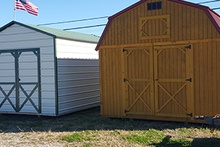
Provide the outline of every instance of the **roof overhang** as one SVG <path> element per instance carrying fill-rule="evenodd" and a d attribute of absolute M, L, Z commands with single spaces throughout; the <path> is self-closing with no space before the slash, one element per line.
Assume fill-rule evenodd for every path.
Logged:
<path fill-rule="evenodd" d="M 215 12 L 211 9 L 209 7 L 193 3 L 181 0 L 166 0 L 169 1 L 177 3 L 188 6 L 203 10 L 206 14 L 220 35 L 220 15 Z M 112 20 L 117 17 L 134 8 L 148 1 L 146 0 L 140 0 L 140 1 L 132 5 L 117 13 L 110 17 L 109 16 L 109 20 L 103 32 L 97 45 L 95 50 L 98 51 L 102 41 L 103 41 L 103 39 L 110 25 Z"/>

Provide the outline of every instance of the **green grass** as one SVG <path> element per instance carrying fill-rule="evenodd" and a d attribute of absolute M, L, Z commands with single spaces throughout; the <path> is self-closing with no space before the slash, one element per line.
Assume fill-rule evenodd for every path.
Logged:
<path fill-rule="evenodd" d="M 174 139 L 170 136 L 166 136 L 166 134 L 161 131 L 156 130 L 152 129 L 151 130 L 143 131 L 145 132 L 140 131 L 136 132 L 131 132 L 127 135 L 122 136 L 122 140 L 123 139 L 130 142 L 130 143 L 146 145 L 163 146 L 191 146 L 192 142 L 192 141 L 183 138 L 181 139 Z"/>
<path fill-rule="evenodd" d="M 96 133 L 91 132 L 91 133 L 88 131 L 84 131 L 86 132 L 78 132 L 74 133 L 71 135 L 63 136 L 61 139 L 61 140 L 69 142 L 80 142 L 87 141 L 91 141 L 95 140 L 94 134 Z"/>
<path fill-rule="evenodd" d="M 18 133 L 22 132 L 25 137 L 36 139 L 33 132 L 38 132 L 40 140 L 48 139 L 45 141 L 54 142 L 62 142 L 66 146 L 70 145 L 79 146 L 135 146 L 139 147 L 148 146 L 162 147 L 171 146 L 177 147 L 186 146 L 195 147 L 199 146 L 204 147 L 202 146 L 220 147 L 220 132 L 217 127 L 214 132 L 211 132 L 209 126 L 198 124 L 190 124 L 170 122 L 123 119 L 114 119 L 101 117 L 99 108 L 95 108 L 59 117 L 43 117 L 19 115 L 0 115 L 0 140 L 4 138 L 7 135 L 12 135 Z M 12 142 L 13 142 L 13 137 L 6 138 Z M 20 138 L 22 141 L 24 138 Z M 40 135 L 42 131 L 42 136 Z"/>
<path fill-rule="evenodd" d="M 145 131 L 131 132 L 128 134 L 120 137 L 126 141 L 129 141 L 131 143 L 146 144 L 158 143 L 159 142 L 165 137 L 165 134 L 159 131 L 154 129 L 152 129 Z"/>

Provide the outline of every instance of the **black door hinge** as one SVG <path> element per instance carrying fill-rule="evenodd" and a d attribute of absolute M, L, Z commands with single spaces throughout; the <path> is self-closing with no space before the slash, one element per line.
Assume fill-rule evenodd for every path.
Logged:
<path fill-rule="evenodd" d="M 129 111 L 125 109 L 124 111 L 125 113 L 129 112 Z"/>
<path fill-rule="evenodd" d="M 187 82 L 192 82 L 192 78 L 188 78 L 190 79 L 186 79 Z"/>
<path fill-rule="evenodd" d="M 191 45 L 187 45 L 189 46 L 185 46 L 186 49 L 191 49 Z"/>
<path fill-rule="evenodd" d="M 128 50 L 123 48 L 122 51 L 123 52 L 127 52 Z"/>
<path fill-rule="evenodd" d="M 186 116 L 192 117 L 194 115 L 191 113 L 185 115 L 188 115 Z"/>

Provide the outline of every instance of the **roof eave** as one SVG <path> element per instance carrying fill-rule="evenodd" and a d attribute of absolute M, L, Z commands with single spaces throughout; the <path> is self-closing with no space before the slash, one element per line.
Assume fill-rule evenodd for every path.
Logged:
<path fill-rule="evenodd" d="M 218 14 L 214 11 L 208 7 L 206 6 L 201 5 L 190 2 L 188 2 L 181 0 L 167 0 L 169 1 L 185 5 L 197 8 L 201 10 L 203 10 L 210 20 L 220 35 L 220 27 L 215 20 L 211 14 L 212 13 L 213 13 L 219 17 L 220 18 L 219 14 Z"/>
<path fill-rule="evenodd" d="M 56 38 L 61 39 L 63 39 L 73 41 L 83 42 L 90 43 L 96 43 L 97 45 L 98 41 L 90 41 L 86 40 L 74 39 L 69 38 L 65 37 L 56 36 Z"/>
<path fill-rule="evenodd" d="M 116 17 L 117 17 L 122 14 L 123 14 L 128 11 L 141 4 L 147 1 L 148 0 L 141 0 L 136 3 L 128 7 L 117 13 L 113 15 L 108 18 L 109 19 L 107 24 L 103 32 L 97 45 L 95 49 L 97 51 L 98 51 L 102 41 L 104 38 L 104 36 L 108 29 L 110 25 L 112 20 Z"/>
<path fill-rule="evenodd" d="M 212 23 L 220 35 L 220 28 L 217 23 L 214 19 L 209 12 L 210 11 L 211 11 L 220 17 L 218 14 L 217 14 L 212 10 L 208 7 L 193 3 L 184 1 L 182 0 L 169 0 L 167 1 L 175 2 L 180 4 L 187 5 L 193 7 L 195 7 L 204 11 L 209 18 Z M 143 3 L 147 1 L 148 0 L 140 0 L 140 1 L 128 7 L 121 11 L 110 17 L 109 16 L 109 20 L 105 28 L 97 45 L 95 50 L 98 51 L 101 44 L 101 42 L 102 42 L 106 32 L 108 29 L 112 20 L 116 17 L 126 12 Z"/>
<path fill-rule="evenodd" d="M 17 24 L 21 26 L 26 27 L 30 29 L 34 30 L 38 32 L 40 32 L 44 34 L 48 35 L 52 37 L 56 37 L 56 35 L 52 34 L 49 33 L 41 30 L 37 29 L 25 24 L 15 21 L 12 21 L 2 27 L 0 28 L 0 32 L 11 26 L 15 24 Z"/>
<path fill-rule="evenodd" d="M 48 35 L 54 38 L 58 38 L 63 39 L 74 41 L 84 42 L 91 43 L 96 43 L 99 41 L 92 41 L 77 39 L 73 39 L 66 37 L 61 37 L 47 32 L 36 28 L 32 27 L 29 25 L 24 24 L 16 21 L 12 21 L 2 27 L 0 28 L 0 32 L 11 26 L 15 24 L 17 24 L 21 26 L 25 27 L 38 32 Z"/>

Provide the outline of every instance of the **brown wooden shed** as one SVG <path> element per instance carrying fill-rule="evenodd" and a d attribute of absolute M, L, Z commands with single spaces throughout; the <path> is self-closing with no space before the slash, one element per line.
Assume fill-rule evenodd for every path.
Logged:
<path fill-rule="evenodd" d="M 101 114 L 108 117 L 133 118 L 161 120 L 189 121 L 194 122 L 194 116 L 213 116 L 220 113 L 220 16 L 208 7 L 180 0 L 141 0 L 129 7 L 110 17 L 107 25 L 95 50 L 99 50 L 100 68 L 101 102 Z"/>

